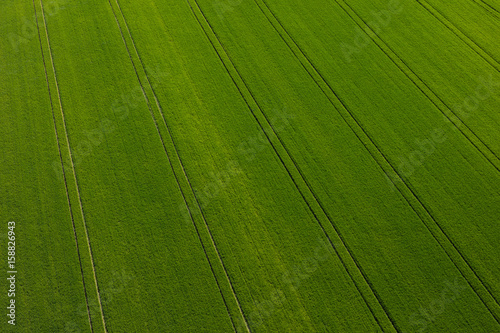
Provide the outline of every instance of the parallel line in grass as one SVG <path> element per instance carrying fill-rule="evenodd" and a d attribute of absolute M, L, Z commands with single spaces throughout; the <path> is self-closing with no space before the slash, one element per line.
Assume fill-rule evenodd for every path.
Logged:
<path fill-rule="evenodd" d="M 402 181 L 405 187 L 411 191 L 412 195 L 418 202 L 417 209 L 423 213 L 422 208 L 425 210 L 425 214 L 419 215 L 426 226 L 426 220 L 432 224 L 428 227 L 431 232 L 430 227 L 434 226 L 438 228 L 438 234 L 434 236 L 446 252 L 452 261 L 466 279 L 471 287 L 476 293 L 497 322 L 500 322 L 500 306 L 492 291 L 487 286 L 477 273 L 474 270 L 468 261 L 451 239 L 444 231 L 440 224 L 437 222 L 428 209 L 420 200 L 410 185 Z M 373 36 L 368 33 L 367 34 L 376 44 L 400 69 L 425 95 L 423 90 L 411 78 L 403 69 L 406 68 L 435 96 L 446 106 L 449 111 L 452 111 L 418 76 L 413 71 L 366 23 L 344 0 L 333 0 L 337 2 L 358 26 L 366 32 L 356 18 L 363 22 L 364 26 L 372 32 Z M 482 153 L 499 172 L 500 170 L 497 165 L 487 158 L 487 156 L 469 139 L 476 149 Z M 498 160 L 496 154 L 478 137 L 477 137 L 493 155 Z M 433 102 L 435 106 L 439 108 L 437 104 L 428 96 L 427 97 Z M 340 3 L 344 3 L 350 10 L 352 14 L 345 7 Z M 405 66 L 399 67 L 398 60 Z M 463 124 L 475 135 L 465 123 Z M 447 244 L 450 252 L 445 249 Z M 387 47 L 388 51 L 384 50 L 384 46 Z M 441 244 L 439 239 L 446 243 Z M 396 58 L 394 59 L 389 55 L 391 54 Z M 384 155 L 384 157 L 390 165 L 390 163 Z M 458 129 L 465 135 L 457 125 Z M 455 263 L 454 257 L 458 261 Z"/>
<path fill-rule="evenodd" d="M 497 18 L 500 18 L 499 13 L 500 15 L 500 11 L 495 8 L 485 1 L 483 0 L 470 0 L 482 7 L 486 10 L 492 14 Z"/>
<path fill-rule="evenodd" d="M 399 181 L 401 181 L 404 185 L 403 189 L 399 188 L 392 179 L 390 179 L 406 200 L 431 232 L 432 234 L 451 259 L 451 255 L 454 253 L 458 254 L 466 265 L 465 271 L 464 273 L 453 259 L 452 261 L 465 278 L 465 274 L 471 273 L 475 274 L 470 278 L 474 279 L 474 275 L 478 279 L 482 286 L 481 290 L 475 288 L 471 285 L 476 292 L 477 293 L 481 293 L 488 302 L 494 301 L 492 306 L 495 308 L 495 313 L 494 317 L 498 321 L 497 317 L 499 312 L 498 303 L 491 293 L 465 259 L 458 249 L 444 232 L 439 224 L 437 223 L 432 215 L 426 207 L 417 196 L 414 191 L 409 185 L 405 183 L 379 148 L 375 143 L 368 135 L 364 129 L 349 111 L 335 93 L 320 73 L 315 67 L 291 36 L 284 28 L 280 22 L 266 4 L 266 6 L 270 13 L 295 45 L 301 54 L 297 56 L 300 58 L 303 57 L 316 72 L 316 74 L 320 77 L 324 84 L 326 84 L 342 105 L 340 109 L 344 109 L 351 114 L 350 115 L 369 141 L 369 144 L 374 146 L 378 151 L 379 153 L 397 176 Z M 443 239 L 448 242 L 452 246 L 451 250 L 451 254 L 445 249 L 446 243 L 442 244 L 438 239 L 439 234 L 446 237 Z M 408 198 L 403 192 L 405 188 L 411 192 L 411 196 Z M 428 219 L 429 217 L 434 222 L 430 225 L 425 223 Z M 413 197 L 418 202 L 416 207 L 411 202 Z M 377 154 L 373 155 L 373 158 L 378 162 Z M 488 292 L 489 296 L 484 294 L 483 288 Z M 380 167 L 385 171 L 383 165 L 379 163 Z M 486 308 L 493 314 L 492 310 L 488 307 Z M 432 225 L 438 228 L 438 230 L 433 229 Z M 434 230 L 438 232 L 437 236 L 432 230 Z M 422 207 L 425 211 L 422 216 Z M 469 284 L 472 283 L 466 278 Z M 481 298 L 483 303 L 486 301 Z M 469 268 L 469 272 L 467 272 L 467 267 Z M 320 84 L 322 82 L 315 81 Z M 288 45 L 293 49 L 293 46 Z M 314 72 L 309 74 L 314 75 Z M 367 149 L 371 152 L 367 146 Z"/>
<path fill-rule="evenodd" d="M 446 16 L 433 6 L 425 0 L 417 0 L 417 4 L 418 3 L 432 15 L 442 24 L 445 26 L 452 32 L 460 39 L 464 42 L 475 52 L 499 72 L 500 72 L 500 66 L 499 62 L 495 59 L 486 51 L 473 40 L 466 35 L 454 24 L 448 20 Z"/>
<path fill-rule="evenodd" d="M 189 206 L 187 196 L 181 184 L 164 139 L 154 113 L 156 110 L 160 115 L 167 132 L 167 142 L 171 143 L 175 158 L 189 187 L 189 193 L 195 199 L 197 208 L 203 220 L 205 227 L 218 260 L 225 275 L 225 278 L 229 286 L 247 331 L 251 332 L 230 278 L 205 217 L 186 172 L 175 143 L 172 136 L 170 128 L 163 114 L 162 108 L 158 100 L 149 78 L 145 69 L 144 64 L 137 49 L 119 2 L 115 0 L 116 6 L 124 23 L 126 29 L 136 56 L 139 60 L 141 69 L 138 70 L 131 53 L 115 10 L 110 0 L 108 0 L 123 41 L 127 50 L 129 58 L 132 64 L 153 121 L 161 142 L 168 161 L 188 212 L 189 216 L 194 227 L 215 281 L 217 285 L 233 327 L 234 332 L 238 332 L 227 301 L 214 268 L 201 234 L 191 210 Z M 141 80 L 139 72 L 140 70 L 148 82 L 146 88 L 149 88 L 155 101 L 156 108 L 152 105 Z"/>
<path fill-rule="evenodd" d="M 72 224 L 73 234 L 74 235 L 80 270 L 87 311 L 88 318 L 91 332 L 94 332 L 91 317 L 90 309 L 87 292 L 80 250 L 72 208 L 68 187 L 66 173 L 64 169 L 64 164 L 61 149 L 58 130 L 57 128 L 55 114 L 48 74 L 42 42 L 35 0 L 32 0 L 34 10 L 39 42 L 47 87 L 48 96 L 50 103 L 52 117 L 58 152 L 61 165 L 63 181 L 71 220 Z"/>
<path fill-rule="evenodd" d="M 95 270 L 92 250 L 87 228 L 85 214 L 84 214 L 78 182 L 74 166 L 73 157 L 68 135 L 62 102 L 54 63 L 50 43 L 42 0 L 39 0 L 47 44 L 48 51 L 55 83 L 58 101 L 61 114 L 65 137 L 71 164 L 71 169 L 75 183 L 78 202 L 81 214 L 88 248 L 91 262 L 92 271 L 96 289 L 97 295 L 104 331 L 107 332 L 106 324 L 103 311 L 100 292 Z"/>
<path fill-rule="evenodd" d="M 492 149 L 453 111 L 453 109 L 444 102 L 411 68 L 380 36 L 376 33 L 371 28 L 354 10 L 348 3 L 343 0 L 334 0 L 358 26 L 365 32 L 368 37 L 372 39 L 377 46 L 421 92 L 430 100 L 449 122 L 451 122 L 460 132 L 489 162 L 496 170 L 500 172 L 500 159 Z"/>
<path fill-rule="evenodd" d="M 379 166 L 388 174 L 387 168 L 397 176 L 397 180 L 401 183 L 401 187 L 397 185 L 395 179 L 389 179 L 395 186 L 424 224 L 474 291 L 478 296 L 496 321 L 500 323 L 500 307 L 492 292 L 488 289 L 486 285 L 473 269 L 469 263 L 437 222 L 428 209 L 420 200 L 410 185 L 406 183 L 389 161 L 377 145 L 347 108 L 331 87 L 300 47 L 285 29 L 281 23 L 263 0 L 257 0 L 263 2 L 270 13 L 290 40 L 289 42 L 282 36 L 297 57 L 302 61 L 306 62 L 303 66 L 305 67 L 333 104 L 340 106 L 336 108 L 341 114 L 344 119 L 362 142 L 367 142 L 365 146 Z M 342 7 L 351 18 L 359 25 L 344 7 Z M 348 113 L 346 118 L 341 112 L 342 110 Z M 349 120 L 356 125 L 351 127 Z"/>
<path fill-rule="evenodd" d="M 195 0 L 197 12 L 189 1 L 187 0 L 193 12 L 232 80 L 267 139 L 302 198 L 315 218 L 330 244 L 339 258 L 342 265 L 377 323 L 383 331 L 398 331 L 392 319 L 388 314 L 371 284 L 362 270 L 357 260 L 348 247 L 343 237 L 324 208 L 290 152 L 277 133 L 250 90 L 248 85 L 238 71 L 208 20 Z M 333 235 L 328 232 L 321 220 L 329 220 Z M 270 138 L 269 133 L 264 127 L 268 127 L 274 135 L 275 139 Z M 200 18 L 205 22 L 211 33 L 206 30 Z M 287 157 L 291 162 L 284 162 Z M 337 239 L 332 241 L 332 236 Z M 316 210 L 311 206 L 317 206 Z M 339 252 L 338 246 L 343 252 Z M 282 150 L 281 154 L 278 150 Z"/>
<path fill-rule="evenodd" d="M 418 197 L 412 187 L 404 181 L 402 181 L 403 186 L 407 188 L 418 203 L 414 209 L 421 218 L 422 222 L 426 225 L 442 248 L 444 249 L 448 256 L 467 281 L 471 287 L 481 300 L 496 321 L 500 324 L 500 305 L 494 294 L 475 271 L 469 262 L 436 220 L 427 208 Z M 420 81 L 429 91 L 434 96 L 450 111 L 454 114 L 448 106 L 427 85 L 392 49 L 389 45 L 382 40 L 368 25 L 345 0 L 334 0 L 349 16 L 375 43 L 381 51 L 385 53 L 412 82 L 425 94 L 424 90 L 416 84 Z M 476 149 L 499 171 L 499 167 L 490 160 L 481 149 L 469 139 Z M 498 162 L 498 157 L 480 138 L 476 136 L 483 145 L 491 152 Z M 449 119 L 446 115 L 430 97 L 426 95 L 429 100 Z M 404 69 L 409 70 L 415 77 L 418 81 L 416 83 Z M 363 25 L 370 31 L 374 35 L 369 34 L 363 29 Z M 455 125 L 462 134 L 468 138 L 462 131 L 459 126 Z M 462 122 L 471 132 L 474 136 L 474 132 L 463 122 Z M 401 67 L 398 63 L 398 60 L 402 63 Z M 435 235 L 432 230 L 439 233 Z M 384 45 L 388 50 L 384 51 Z M 439 229 L 433 229 L 430 227 L 436 227 Z M 356 18 L 363 23 L 359 23 Z M 384 155 L 387 162 L 390 163 Z M 342 2 L 346 7 L 342 6 Z M 394 171 L 397 172 L 391 165 Z"/>
<path fill-rule="evenodd" d="M 469 126 L 457 116 L 455 112 L 414 72 L 406 62 L 399 57 L 386 42 L 381 39 L 371 28 L 352 8 L 352 7 L 343 0 L 334 0 L 369 37 L 373 40 L 379 49 L 387 55 L 390 59 L 413 83 L 442 113 L 471 143 L 500 173 L 500 158 L 496 154 L 479 136 L 475 134 Z M 462 130 L 462 126 L 466 127 L 467 134 Z M 363 24 L 359 23 L 356 18 L 363 22 Z M 348 7 L 348 11 L 342 4 Z M 480 142 L 472 142 L 476 140 Z M 451 115 L 446 114 L 451 112 Z M 348 12 L 351 11 L 353 15 Z"/>
<path fill-rule="evenodd" d="M 429 91 L 434 96 L 441 102 L 459 119 L 451 110 L 428 86 L 424 81 L 420 79 L 416 73 L 393 51 L 391 47 L 380 38 L 356 12 L 352 7 L 343 0 L 333 0 L 339 4 L 354 22 L 372 39 L 382 52 L 384 52 L 415 85 L 425 94 L 424 90 L 420 88 L 404 70 L 405 69 L 409 70 Z M 446 238 L 449 243 L 457 253 L 466 265 L 464 269 L 473 273 L 472 278 L 476 277 L 482 287 L 478 286 L 474 287 L 468 279 L 468 282 L 478 295 L 482 295 L 481 299 L 485 305 L 490 303 L 492 308 L 487 307 L 499 324 L 500 322 L 500 305 L 494 294 L 474 270 L 468 261 L 451 239 L 444 231 L 439 223 L 435 219 L 424 204 L 420 200 L 414 192 L 410 185 L 403 181 L 403 184 L 411 191 L 413 195 L 419 202 L 421 207 L 424 208 L 428 215 Z M 481 149 L 473 142 L 469 139 L 476 149 L 484 155 L 497 171 L 500 171 L 499 167 L 489 159 Z M 493 155 L 497 159 L 494 161 L 499 161 L 496 155 L 480 138 L 476 136 Z M 363 25 L 370 31 L 373 35 L 369 34 L 363 29 Z M 461 123 L 475 135 L 473 131 L 463 122 Z M 433 103 L 436 107 L 440 108 L 430 97 L 426 95 Z M 459 126 L 455 125 L 466 138 L 467 136 L 462 131 Z M 398 60 L 402 63 L 403 68 L 398 64 Z M 347 9 L 341 4 L 343 3 L 349 8 Z M 356 18 L 360 20 L 363 24 L 359 23 Z M 465 272 L 461 270 L 462 274 L 466 274 Z M 395 56 L 394 60 L 390 55 Z M 384 45 L 388 50 L 384 50 Z M 444 112 L 442 113 L 449 119 Z M 486 291 L 488 295 L 483 294 Z M 458 264 L 454 262 L 455 266 Z"/>

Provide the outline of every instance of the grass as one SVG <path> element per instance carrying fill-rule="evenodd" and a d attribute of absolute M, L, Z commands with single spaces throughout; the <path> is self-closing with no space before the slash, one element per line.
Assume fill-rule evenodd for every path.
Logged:
<path fill-rule="evenodd" d="M 1 122 L 4 128 L 1 141 L 2 149 L 0 203 L 1 234 L 2 246 L 0 253 L 7 259 L 7 222 L 15 220 L 16 270 L 16 326 L 8 324 L 4 313 L 3 332 L 25 331 L 51 332 L 64 330 L 65 321 L 73 323 L 85 330 L 89 330 L 88 317 L 80 317 L 73 311 L 85 301 L 81 270 L 66 190 L 52 174 L 52 161 L 60 161 L 39 40 L 36 31 L 36 21 L 31 21 L 34 11 L 32 3 L 2 5 L 1 17 L 3 34 L 11 39 L 2 38 L 1 52 L 3 66 L 0 92 L 2 103 Z M 7 260 L 4 264 L 2 288 L 6 291 L 2 300 L 7 308 L 7 291 L 10 287 L 6 282 Z M 21 19 L 27 20 L 23 36 Z"/>
<path fill-rule="evenodd" d="M 0 220 L 15 220 L 19 226 L 18 326 L 6 328 L 23 332 L 426 332 L 500 332 L 498 221 L 500 214 L 498 140 L 498 49 L 493 42 L 498 38 L 494 1 L 462 1 L 454 7 L 432 0 L 418 2 L 337 0 L 215 2 L 204 0 L 134 2 L 125 0 L 60 2 L 37 0 L 30 4 L 1 4 L 2 57 L 1 116 L 5 131 L 2 141 Z M 23 22 L 36 13 L 37 30 Z"/>

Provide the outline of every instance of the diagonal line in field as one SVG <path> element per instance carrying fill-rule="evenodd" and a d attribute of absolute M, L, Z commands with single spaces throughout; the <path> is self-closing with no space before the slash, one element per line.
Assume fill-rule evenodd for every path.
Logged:
<path fill-rule="evenodd" d="M 309 72 L 311 76 L 319 76 L 320 81 L 315 80 L 322 90 L 325 88 L 320 85 L 321 82 L 326 85 L 328 90 L 323 90 L 332 103 L 335 105 L 335 100 L 330 100 L 329 91 L 335 95 L 337 102 L 341 104 L 340 108 L 335 108 L 340 111 L 343 110 L 347 111 L 351 120 L 355 123 L 357 128 L 362 131 L 361 136 L 369 140 L 368 143 L 372 148 L 366 147 L 374 159 L 384 171 L 387 166 L 398 176 L 398 180 L 403 184 L 401 188 L 391 179 L 395 186 L 424 224 L 438 243 L 443 249 L 450 259 L 460 272 L 497 322 L 500 322 L 500 308 L 497 301 L 487 286 L 472 268 L 469 263 L 437 222 L 428 209 L 420 200 L 410 185 L 408 185 L 398 173 L 381 150 L 339 98 L 328 83 L 291 36 L 265 3 L 268 10 L 290 39 L 292 44 L 291 49 L 295 46 L 300 53 L 295 55 L 302 61 L 304 56 L 305 61 L 313 68 L 313 72 Z M 351 18 L 356 22 L 344 7 L 342 7 Z M 356 133 L 356 128 L 351 129 Z M 363 143 L 362 138 L 358 136 Z M 381 161 L 378 160 L 382 157 Z"/>
<path fill-rule="evenodd" d="M 224 263 L 220 254 L 197 197 L 196 196 L 183 164 L 172 136 L 170 128 L 166 121 L 160 104 L 145 69 L 143 61 L 139 54 L 125 18 L 118 1 L 114 0 L 118 9 L 125 24 L 126 29 L 136 55 L 140 62 L 141 67 L 144 72 L 148 85 L 152 92 L 154 97 L 156 106 L 161 116 L 163 122 L 167 130 L 169 140 L 172 144 L 176 159 L 180 166 L 184 177 L 188 184 L 191 192 L 195 199 L 197 207 L 200 212 L 211 242 L 212 247 L 215 251 L 216 255 L 224 273 L 243 320 L 247 331 L 251 332 L 232 283 Z M 139 72 L 133 60 L 127 43 L 123 34 L 123 31 L 119 22 L 114 8 L 110 0 L 108 2 L 114 15 L 117 24 L 124 44 L 126 48 L 131 62 L 141 87 L 142 92 L 147 104 L 165 153 L 175 178 L 191 220 L 195 229 L 206 258 L 217 285 L 232 324 L 234 331 L 237 332 L 234 320 L 231 315 L 229 308 L 212 263 L 209 258 L 206 247 L 204 243 L 199 229 L 195 221 L 187 200 L 186 195 L 183 190 L 173 164 L 163 137 L 159 128 L 158 123 L 154 115 L 154 111 L 140 78 Z"/>
<path fill-rule="evenodd" d="M 433 223 L 438 227 L 440 232 L 452 246 L 456 253 L 466 266 L 461 268 L 457 265 L 459 264 L 452 260 L 459 269 L 473 289 L 478 295 L 497 321 L 500 323 L 500 305 L 486 283 L 481 279 L 461 252 L 441 226 L 435 219 L 425 205 L 421 201 L 415 193 L 411 186 L 403 180 L 403 184 L 410 190 L 419 203 L 420 206 L 425 209 L 426 214 L 431 218 Z M 368 34 L 369 37 L 374 41 L 381 51 L 385 53 L 400 69 L 407 77 L 411 79 L 418 88 L 425 94 L 424 90 L 418 86 L 404 70 L 405 68 L 412 72 L 420 82 L 424 84 L 427 89 L 437 98 L 451 111 L 451 109 L 429 88 L 394 51 L 376 34 L 345 0 L 332 0 L 338 3 L 354 22 L 363 29 L 363 28 L 357 21 L 355 17 L 362 21 L 367 28 L 377 37 L 374 38 Z M 473 282 L 467 278 L 462 269 L 468 270 L 473 273 L 472 279 L 476 279 L 489 295 L 489 297 L 472 285 Z M 467 137 L 477 150 L 481 152 L 486 159 L 494 166 L 497 171 L 500 171 L 499 167 L 489 159 L 481 149 L 474 143 L 468 137 L 458 125 L 457 127 L 464 136 Z M 382 45 L 388 48 L 397 59 L 394 59 L 383 49 Z M 491 304 L 487 299 L 491 297 L 493 301 L 492 309 L 488 304 Z M 386 161 L 390 164 L 387 158 L 382 153 L 380 149 L 378 149 Z M 434 104 L 440 110 L 439 106 L 428 96 L 427 96 Z M 399 66 L 397 60 L 401 61 L 403 65 Z M 475 135 L 466 124 L 462 122 L 471 132 Z M 345 4 L 349 9 L 348 11 L 341 3 Z M 477 135 L 476 137 L 489 149 Z M 490 150 L 491 153 L 498 159 L 495 153 Z M 443 111 L 441 112 L 449 119 Z"/>
<path fill-rule="evenodd" d="M 51 90 L 49 81 L 48 77 L 48 73 L 43 50 L 42 42 L 38 20 L 37 10 L 36 9 L 35 0 L 33 0 L 33 5 L 35 13 L 35 18 L 38 34 L 41 52 L 48 92 L 54 129 L 57 145 L 59 157 L 61 164 L 62 175 L 64 183 L 67 202 L 68 203 L 70 218 L 71 218 L 73 233 L 74 235 L 80 270 L 85 298 L 86 308 L 91 332 L 94 332 L 91 317 L 89 304 L 82 262 L 79 243 L 76 231 L 76 229 L 68 187 L 66 173 L 64 167 L 64 165 L 59 138 L 59 134 L 57 128 Z"/>
<path fill-rule="evenodd" d="M 496 59 L 473 40 L 470 38 L 454 24 L 442 13 L 428 2 L 424 0 L 417 0 L 416 2 L 418 3 L 436 19 L 455 35 L 469 46 L 472 50 L 486 61 L 490 65 L 500 72 L 500 64 Z"/>
<path fill-rule="evenodd" d="M 490 13 L 494 15 L 497 19 L 500 18 L 500 11 L 496 8 L 491 5 L 485 1 L 483 0 L 470 0 L 480 6 L 486 10 Z"/>
<path fill-rule="evenodd" d="M 206 35 L 219 57 L 226 70 L 236 86 L 251 112 L 270 144 L 304 201 L 315 218 L 330 244 L 336 253 L 358 292 L 363 299 L 378 325 L 384 330 L 383 325 L 380 320 L 388 320 L 391 322 L 385 325 L 387 329 L 392 331 L 397 329 L 378 296 L 371 285 L 356 259 L 347 246 L 341 234 L 328 215 L 296 162 L 278 135 L 265 114 L 248 87 L 246 83 L 234 65 L 232 61 L 203 12 L 195 0 L 196 5 L 199 12 L 208 26 L 221 49 L 220 51 L 211 39 L 209 34 L 204 27 L 197 14 L 193 11 Z M 341 247 L 348 253 L 348 257 L 352 260 L 355 266 L 354 272 L 359 274 L 370 289 L 370 291 L 382 309 L 386 318 L 379 318 L 375 314 L 371 304 L 368 300 L 353 276 L 350 269 L 326 230 L 318 215 L 326 216 L 334 230 L 336 238 L 340 241 Z M 299 181 L 302 180 L 306 187 L 305 194 L 301 189 L 295 178 L 278 150 L 280 146 L 284 150 L 285 154 L 292 162 L 293 166 L 299 174 Z M 268 133 L 264 128 L 264 125 L 268 125 L 279 142 L 276 147 Z M 305 195 L 312 196 L 312 201 L 319 205 L 320 209 L 319 215 L 313 208 Z M 259 120 L 250 104 L 256 104 L 256 111 L 264 117 L 263 123 Z M 229 63 L 226 63 L 221 55 L 221 52 L 227 57 Z M 242 86 L 235 81 L 242 81 Z M 232 71 L 236 72 L 233 77 Z"/>
<path fill-rule="evenodd" d="M 495 153 L 452 109 L 418 76 L 376 32 L 372 30 L 370 26 L 356 13 L 352 7 L 343 0 L 334 0 L 356 24 L 365 32 L 369 38 L 373 40 L 377 46 L 399 69 L 427 98 L 443 115 L 446 119 L 452 123 L 455 127 L 488 161 L 496 170 L 500 172 L 500 159 Z M 363 23 L 361 25 L 357 19 Z M 370 34 L 365 31 L 369 30 Z"/>
<path fill-rule="evenodd" d="M 71 163 L 71 169 L 75 183 L 79 206 L 82 218 L 86 239 L 90 257 L 92 269 L 96 290 L 98 297 L 98 301 L 103 324 L 104 331 L 107 332 L 106 324 L 105 320 L 101 301 L 101 297 L 97 280 L 94 263 L 92 250 L 88 233 L 85 216 L 78 183 L 73 160 L 72 152 L 69 140 L 65 118 L 59 89 L 59 85 L 57 79 L 56 71 L 53 59 L 44 11 L 42 0 L 39 0 L 40 2 L 41 11 L 46 38 L 47 42 L 48 50 L 49 55 L 57 93 L 58 101 L 62 119 L 66 143 L 67 145 Z"/>

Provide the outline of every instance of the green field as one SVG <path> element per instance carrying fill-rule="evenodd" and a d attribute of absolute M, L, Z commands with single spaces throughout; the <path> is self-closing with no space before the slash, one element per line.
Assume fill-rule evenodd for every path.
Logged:
<path fill-rule="evenodd" d="M 496 0 L 305 0 L 106 0 L 6 0 L 0 4 L 0 125 L 0 242 L 3 319 L 0 332 L 118 332 L 279 332 L 485 332 L 500 332 L 500 2 Z"/>

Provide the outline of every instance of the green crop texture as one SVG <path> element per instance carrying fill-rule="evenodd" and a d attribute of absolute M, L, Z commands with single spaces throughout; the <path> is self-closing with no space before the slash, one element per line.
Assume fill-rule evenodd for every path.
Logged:
<path fill-rule="evenodd" d="M 0 304 L 3 311 L 0 332 L 71 333 L 212 332 L 216 333 L 313 332 L 457 332 L 500 333 L 500 2 L 496 0 L 175 0 L 4 0 L 0 5 L 0 254 Z"/>

